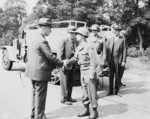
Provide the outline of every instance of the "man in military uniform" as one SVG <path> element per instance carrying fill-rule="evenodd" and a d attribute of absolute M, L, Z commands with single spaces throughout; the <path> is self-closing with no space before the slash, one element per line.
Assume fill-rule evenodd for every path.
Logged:
<path fill-rule="evenodd" d="M 97 99 L 96 83 L 97 81 L 96 76 L 96 72 L 97 62 L 96 53 L 97 53 L 94 47 L 86 41 L 86 39 L 88 36 L 89 32 L 87 28 L 81 27 L 77 29 L 76 34 L 77 41 L 79 41 L 79 45 L 76 50 L 75 56 L 68 61 L 69 65 L 70 64 L 77 62 L 80 66 L 81 78 L 80 76 L 82 90 L 83 94 L 83 100 L 82 102 L 84 106 L 84 108 L 83 112 L 79 113 L 78 117 L 88 116 L 89 114 L 89 119 L 96 119 L 98 117 L 97 106 L 98 106 Z M 91 104 L 92 110 L 92 111 L 91 115 L 90 115 L 89 104 Z"/>
<path fill-rule="evenodd" d="M 105 62 L 106 60 L 106 44 L 105 39 L 98 34 L 100 31 L 100 29 L 98 25 L 97 24 L 93 24 L 91 27 L 91 31 L 92 31 L 89 38 L 88 38 L 90 43 L 91 43 L 96 50 L 97 52 L 97 57 L 99 64 L 97 68 L 97 72 L 98 76 L 101 75 L 102 75 L 102 73 L 103 67 L 101 66 L 105 66 L 103 65 L 107 63 Z"/>
<path fill-rule="evenodd" d="M 71 102 L 76 102 L 76 100 L 74 99 L 72 99 L 71 94 L 72 96 L 73 81 L 74 65 L 72 65 L 68 68 L 62 67 L 60 70 L 60 79 L 61 95 L 61 103 L 65 104 L 70 105 L 73 103 Z M 57 57 L 62 60 L 64 60 L 69 59 L 73 57 L 75 52 L 75 49 L 77 45 L 76 39 L 74 31 L 76 30 L 74 26 L 69 26 L 68 28 L 68 32 L 67 37 L 63 38 L 60 43 L 57 51 Z"/>
<path fill-rule="evenodd" d="M 115 87 L 115 93 L 116 95 L 121 96 L 120 92 L 119 94 L 120 82 L 122 77 L 121 73 L 122 75 L 122 67 L 124 67 L 126 62 L 127 51 L 127 47 L 125 38 L 119 36 L 120 31 L 122 30 L 120 26 L 115 24 L 113 27 L 113 31 L 115 35 L 115 36 L 108 39 L 107 40 L 107 45 L 106 43 L 107 51 L 107 59 L 109 66 L 110 73 L 109 78 L 109 94 L 107 95 L 112 95 L 114 92 L 114 90 L 113 90 Z M 114 74 L 115 76 L 115 86 L 113 87 L 114 81 Z"/>

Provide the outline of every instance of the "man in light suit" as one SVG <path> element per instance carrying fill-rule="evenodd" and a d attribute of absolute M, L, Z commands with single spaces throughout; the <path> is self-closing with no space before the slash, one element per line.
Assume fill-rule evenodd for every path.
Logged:
<path fill-rule="evenodd" d="M 38 119 L 46 119 L 46 117 L 44 113 L 45 109 L 46 98 L 47 94 L 47 89 L 48 81 L 51 77 L 51 70 L 52 72 L 51 64 L 54 63 L 58 66 L 62 66 L 63 65 L 63 61 L 60 60 L 55 57 L 52 53 L 51 49 L 48 44 L 48 43 L 45 38 L 45 36 L 47 36 L 50 34 L 52 25 L 51 21 L 47 18 L 41 18 L 38 23 L 39 29 L 40 30 L 36 31 L 29 36 L 28 41 L 28 60 L 26 68 L 25 75 L 29 77 L 31 79 L 32 87 L 32 105 L 31 118 Z"/>
<path fill-rule="evenodd" d="M 113 27 L 113 31 L 115 35 L 115 36 L 108 39 L 107 40 L 107 45 L 106 43 L 107 51 L 107 59 L 109 66 L 110 71 L 109 80 L 109 91 L 108 95 L 112 95 L 114 93 L 113 89 L 114 87 L 115 89 L 115 94 L 119 96 L 121 96 L 121 94 L 119 92 L 120 83 L 122 72 L 123 67 L 125 67 L 127 53 L 127 49 L 126 40 L 122 37 L 119 36 L 120 30 L 121 32 L 121 27 L 118 25 L 114 25 Z M 115 76 L 115 85 L 113 88 L 114 81 L 114 74 Z"/>
<path fill-rule="evenodd" d="M 60 79 L 61 95 L 61 103 L 65 104 L 70 105 L 73 103 L 71 102 L 76 102 L 76 100 L 74 99 L 72 99 L 72 95 L 73 81 L 74 65 L 73 65 L 71 66 L 69 67 L 71 68 L 62 67 L 60 70 Z M 59 45 L 57 53 L 57 57 L 62 60 L 68 60 L 74 56 L 75 50 L 75 49 L 77 45 L 76 39 L 74 31 L 75 31 L 75 27 L 73 26 L 69 26 L 68 29 L 68 34 L 67 34 L 68 36 L 62 39 Z"/>

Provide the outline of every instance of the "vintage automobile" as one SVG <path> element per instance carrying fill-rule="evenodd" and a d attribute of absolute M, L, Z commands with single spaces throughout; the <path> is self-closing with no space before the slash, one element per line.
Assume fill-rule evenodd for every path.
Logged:
<path fill-rule="evenodd" d="M 38 25 L 36 24 L 30 24 L 32 25 L 27 25 L 23 31 L 21 39 L 14 39 L 13 41 L 13 45 L 11 46 L 3 46 L 2 49 L 2 55 L 3 53 L 2 60 L 3 68 L 6 70 L 11 70 L 14 62 L 22 62 L 26 63 L 27 61 L 27 47 L 28 37 L 30 37 L 30 33 L 31 34 L 37 30 L 38 30 Z M 46 38 L 52 50 L 53 54 L 57 56 L 57 48 L 60 41 L 63 37 L 64 36 L 67 34 L 67 30 L 68 26 L 72 25 L 76 27 L 76 28 L 81 27 L 86 27 L 86 23 L 81 21 L 69 20 L 67 21 L 63 21 L 53 22 L 54 26 L 53 26 L 51 34 L 47 37 Z M 52 76 L 50 80 L 49 80 L 52 84 L 56 84 L 58 83 L 60 79 L 59 78 L 59 69 L 54 65 L 53 67 Z M 75 69 L 75 77 L 74 75 L 75 80 L 79 80 L 80 73 L 79 69 Z"/>
<path fill-rule="evenodd" d="M 104 37 L 108 38 L 113 36 L 115 34 L 113 34 L 111 26 L 105 25 L 101 25 L 99 26 L 100 30 L 99 35 L 103 37 Z"/>

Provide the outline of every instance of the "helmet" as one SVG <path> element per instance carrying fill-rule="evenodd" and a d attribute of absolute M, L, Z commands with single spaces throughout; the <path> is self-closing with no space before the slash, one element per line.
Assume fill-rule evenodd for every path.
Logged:
<path fill-rule="evenodd" d="M 77 34 L 80 34 L 86 37 L 88 37 L 89 33 L 88 29 L 84 27 L 79 27 L 76 31 Z"/>
<path fill-rule="evenodd" d="M 100 30 L 99 25 L 95 24 L 91 26 L 91 30 L 101 31 Z"/>
<path fill-rule="evenodd" d="M 74 33 L 76 29 L 75 26 L 71 26 L 73 25 L 69 26 L 68 27 L 68 31 L 67 29 L 68 33 Z"/>

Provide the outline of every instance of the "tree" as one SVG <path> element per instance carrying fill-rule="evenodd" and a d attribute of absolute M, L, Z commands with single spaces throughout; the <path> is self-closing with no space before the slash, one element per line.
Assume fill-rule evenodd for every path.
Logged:
<path fill-rule="evenodd" d="M 26 8 L 25 10 L 26 5 L 26 2 L 23 0 L 6 0 L 6 2 L 4 4 L 4 9 L 2 13 L 0 13 L 0 24 L 2 25 L 1 29 L 2 27 L 2 31 L 3 31 L 1 36 L 6 38 L 4 39 L 3 37 L 3 40 L 8 40 L 8 41 L 14 37 L 18 38 L 19 34 L 19 28 L 22 24 L 22 20 L 24 16 L 25 18 L 26 14 Z M 6 35 L 7 37 L 4 36 Z M 6 43 L 8 42 L 3 42 Z"/>
<path fill-rule="evenodd" d="M 131 40 L 135 40 L 135 42 L 137 37 L 138 40 L 139 38 L 139 46 L 141 53 L 143 50 L 143 41 L 144 43 L 143 36 L 147 32 L 148 26 L 148 20 L 145 16 L 149 17 L 149 8 L 146 12 L 145 7 L 140 7 L 139 4 L 141 2 L 146 4 L 144 0 L 116 0 L 112 0 L 112 6 L 110 7 L 108 12 L 110 16 L 111 22 L 115 22 L 121 25 L 124 29 L 130 27 L 131 30 L 135 30 L 134 34 L 131 34 L 132 36 L 135 35 L 134 37 L 136 38 L 133 39 L 129 39 Z M 132 31 L 131 33 L 133 33 Z"/>
<path fill-rule="evenodd" d="M 41 17 L 48 17 L 55 21 L 59 20 L 72 20 L 70 19 L 85 21 L 90 26 L 91 24 L 96 22 L 96 23 L 100 24 L 102 20 L 102 22 L 106 22 L 106 18 L 105 20 L 104 17 L 100 17 L 102 16 L 102 13 L 99 8 L 102 7 L 105 1 L 105 0 L 71 0 L 39 0 L 34 10 L 35 15 L 38 20 Z"/>

